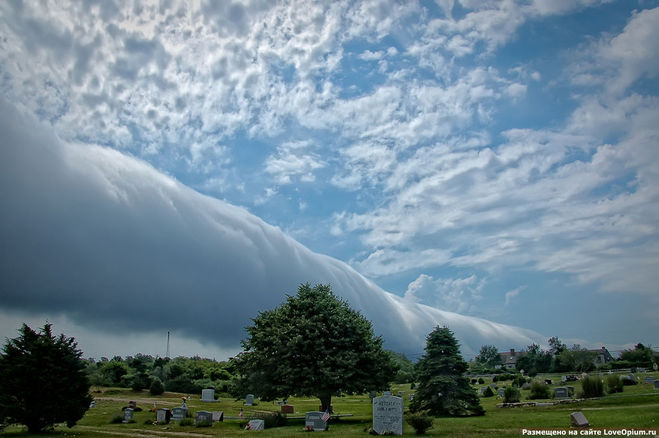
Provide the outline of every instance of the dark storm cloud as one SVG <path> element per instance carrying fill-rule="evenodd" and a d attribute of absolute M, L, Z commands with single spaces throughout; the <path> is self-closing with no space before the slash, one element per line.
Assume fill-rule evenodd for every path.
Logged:
<path fill-rule="evenodd" d="M 61 142 L 50 129 L 21 114 L 4 99 L 0 104 L 0 139 L 0 210 L 0 287 L 3 310 L 63 314 L 80 324 L 97 330 L 106 327 L 128 331 L 140 330 L 153 331 L 174 328 L 194 338 L 225 347 L 235 347 L 244 335 L 243 329 L 256 314 L 279 304 L 286 293 L 293 294 L 300 283 L 331 283 L 333 290 L 374 322 L 376 333 L 382 334 L 388 347 L 401 351 L 418 353 L 434 324 L 446 324 L 455 331 L 467 351 L 477 350 L 482 344 L 525 345 L 542 338 L 530 331 L 443 311 L 410 302 L 386 292 L 338 260 L 311 252 L 293 239 L 244 210 L 193 191 L 141 161 L 114 150 L 88 145 Z"/>

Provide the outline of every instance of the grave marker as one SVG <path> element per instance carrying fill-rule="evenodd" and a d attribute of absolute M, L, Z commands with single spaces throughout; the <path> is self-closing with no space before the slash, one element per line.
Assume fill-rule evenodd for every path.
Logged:
<path fill-rule="evenodd" d="M 174 421 L 178 421 L 182 420 L 187 417 L 187 412 L 188 412 L 187 408 L 180 407 L 176 407 L 172 409 L 172 420 Z"/>
<path fill-rule="evenodd" d="M 497 395 L 499 398 L 503 398 L 505 395 L 505 389 L 503 388 L 499 388 L 498 391 Z"/>
<path fill-rule="evenodd" d="M 569 395 L 568 388 L 564 387 L 558 387 L 554 389 L 554 398 L 569 398 Z"/>
<path fill-rule="evenodd" d="M 589 423 L 583 413 L 579 412 L 575 412 L 570 415 L 570 417 L 572 426 L 580 428 L 589 427 Z"/>
<path fill-rule="evenodd" d="M 212 413 L 208 411 L 197 411 L 196 414 L 195 421 L 195 425 L 200 426 L 212 426 Z"/>
<path fill-rule="evenodd" d="M 281 413 L 286 414 L 294 414 L 294 405 L 282 405 L 281 408 Z"/>
<path fill-rule="evenodd" d="M 387 434 L 402 435 L 403 431 L 403 398 L 389 395 L 384 395 L 373 399 L 373 431 L 380 435 Z"/>
<path fill-rule="evenodd" d="M 647 384 L 653 384 L 655 380 L 653 377 L 644 377 L 644 383 Z"/>
<path fill-rule="evenodd" d="M 134 409 L 130 408 L 125 408 L 123 414 L 124 414 L 123 423 L 128 423 L 133 421 L 134 417 Z"/>
<path fill-rule="evenodd" d="M 655 390 L 659 390 L 659 380 L 655 380 L 654 383 L 654 388 Z"/>
<path fill-rule="evenodd" d="M 244 404 L 248 406 L 252 406 L 254 402 L 254 395 L 252 394 L 248 394 L 246 397 L 245 402 Z"/>
<path fill-rule="evenodd" d="M 322 431 L 326 431 L 328 427 L 326 422 L 322 420 L 324 412 L 317 411 L 313 412 L 307 412 L 305 416 L 305 430 Z"/>
<path fill-rule="evenodd" d="M 210 388 L 208 389 L 203 389 L 202 392 L 201 401 L 204 402 L 215 402 L 215 389 Z"/>
<path fill-rule="evenodd" d="M 253 419 L 248 422 L 248 423 L 245 428 L 245 430 L 256 430 L 254 431 L 264 430 L 264 420 L 262 419 Z"/>
<path fill-rule="evenodd" d="M 223 420 L 223 411 L 212 411 L 212 421 L 215 422 L 222 422 Z"/>
<path fill-rule="evenodd" d="M 162 424 L 168 424 L 170 420 L 171 416 L 171 411 L 167 409 L 162 409 L 162 408 L 157 410 L 156 419 L 157 423 Z"/>

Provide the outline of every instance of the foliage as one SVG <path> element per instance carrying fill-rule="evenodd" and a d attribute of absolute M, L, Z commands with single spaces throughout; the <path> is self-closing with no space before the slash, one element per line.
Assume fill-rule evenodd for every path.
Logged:
<path fill-rule="evenodd" d="M 559 371 L 571 371 L 586 372 L 595 368 L 594 361 L 597 354 L 575 344 L 569 349 L 563 350 L 558 357 L 558 365 L 554 367 Z"/>
<path fill-rule="evenodd" d="M 551 368 L 552 356 L 550 352 L 543 350 L 536 344 L 532 344 L 527 347 L 527 353 L 518 358 L 516 362 L 516 366 L 517 370 L 525 370 L 530 376 L 534 376 L 540 373 L 549 372 Z"/>
<path fill-rule="evenodd" d="M 150 386 L 150 387 L 149 391 L 152 396 L 156 396 L 160 395 L 164 393 L 164 386 L 162 382 L 159 378 L 154 378 Z"/>
<path fill-rule="evenodd" d="M 598 377 L 594 376 L 588 376 L 581 379 L 583 397 L 588 398 L 601 397 L 604 392 L 603 384 L 602 380 Z"/>
<path fill-rule="evenodd" d="M 484 365 L 490 368 L 494 368 L 496 365 L 500 365 L 502 362 L 498 350 L 495 346 L 491 345 L 483 345 L 481 348 L 479 353 L 476 357 L 476 362 Z"/>
<path fill-rule="evenodd" d="M 607 393 L 612 394 L 618 392 L 623 392 L 624 385 L 622 379 L 617 375 L 607 375 L 605 383 L 606 381 Z"/>
<path fill-rule="evenodd" d="M 433 423 L 433 418 L 425 411 L 418 411 L 420 412 L 408 413 L 406 417 L 406 422 L 411 425 L 414 429 L 416 434 L 419 435 L 425 434 L 428 429 L 432 427 Z"/>
<path fill-rule="evenodd" d="M 567 349 L 567 347 L 558 337 L 554 336 L 554 337 L 549 338 L 548 343 L 550 347 L 550 352 L 553 356 L 557 356 L 561 354 L 563 351 Z"/>
<path fill-rule="evenodd" d="M 482 377 L 478 379 L 478 383 L 480 384 L 484 384 L 485 382 L 483 378 Z"/>
<path fill-rule="evenodd" d="M 652 367 L 652 362 L 653 352 L 652 348 L 644 346 L 642 343 L 638 343 L 633 350 L 625 350 L 621 353 L 620 360 L 629 362 L 633 366 L 639 366 Z"/>
<path fill-rule="evenodd" d="M 550 388 L 546 383 L 538 381 L 534 381 L 531 385 L 529 399 L 533 400 L 540 399 L 546 399 L 551 398 Z"/>
<path fill-rule="evenodd" d="M 178 422 L 179 426 L 190 426 L 194 425 L 194 421 L 192 418 L 186 417 L 179 421 Z"/>
<path fill-rule="evenodd" d="M 274 412 L 263 416 L 264 422 L 264 427 L 266 428 L 283 427 L 287 425 L 287 417 L 279 412 Z"/>
<path fill-rule="evenodd" d="M 68 338 L 63 335 L 56 337 L 52 334 L 51 325 L 47 323 L 38 334 L 24 323 L 19 337 L 7 341 L 0 356 L 0 418 L 10 424 L 25 424 L 31 434 L 53 427 L 55 423 L 66 422 L 68 427 L 73 427 L 83 416 L 87 410 L 91 401 L 89 394 L 89 383 L 84 371 L 86 366 L 73 338 Z"/>
<path fill-rule="evenodd" d="M 424 355 L 416 365 L 416 373 L 419 383 L 415 396 L 409 407 L 412 412 L 427 411 L 433 415 L 454 416 L 483 415 L 485 411 L 480 404 L 480 400 L 464 374 L 468 366 L 460 354 L 459 345 L 452 332 L 446 327 L 436 327 L 427 337 L 427 342 Z"/>
<path fill-rule="evenodd" d="M 113 416 L 110 421 L 110 424 L 119 424 L 123 422 L 124 417 L 122 415 L 116 414 L 118 415 Z"/>
<path fill-rule="evenodd" d="M 521 395 L 519 389 L 512 386 L 509 386 L 505 388 L 504 393 L 504 403 L 515 403 L 520 401 L 521 397 Z"/>
<path fill-rule="evenodd" d="M 240 375 L 240 381 L 235 389 L 239 396 L 249 391 L 266 400 L 293 395 L 318 396 L 323 410 L 329 409 L 332 395 L 360 393 L 370 390 L 385 390 L 395 375 L 396 369 L 389 356 L 382 348 L 382 338 L 374 336 L 371 323 L 358 312 L 350 308 L 346 302 L 336 297 L 328 285 L 318 285 L 312 288 L 308 283 L 299 287 L 297 296 L 289 296 L 278 308 L 260 313 L 247 328 L 250 337 L 242 342 L 244 350 L 231 363 Z"/>
<path fill-rule="evenodd" d="M 389 355 L 391 360 L 396 366 L 398 370 L 394 378 L 394 383 L 402 384 L 403 383 L 409 383 L 414 381 L 414 365 L 405 355 L 388 350 L 386 350 L 387 354 Z"/>
<path fill-rule="evenodd" d="M 483 394 L 484 397 L 490 397 L 494 396 L 494 392 L 493 392 L 491 387 L 489 385 L 485 390 Z"/>

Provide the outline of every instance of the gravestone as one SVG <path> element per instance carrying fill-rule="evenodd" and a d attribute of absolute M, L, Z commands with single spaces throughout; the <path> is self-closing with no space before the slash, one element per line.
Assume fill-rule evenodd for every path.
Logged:
<path fill-rule="evenodd" d="M 632 381 L 636 382 L 636 379 L 634 374 L 632 373 L 631 373 L 628 375 L 628 379 L 632 380 Z"/>
<path fill-rule="evenodd" d="M 93 399 L 90 403 L 89 409 L 90 408 L 95 408 L 96 404 L 94 400 Z"/>
<path fill-rule="evenodd" d="M 167 409 L 162 409 L 162 408 L 157 410 L 156 419 L 157 423 L 162 424 L 168 424 L 170 420 L 171 415 L 171 411 Z"/>
<path fill-rule="evenodd" d="M 264 420 L 262 419 L 253 419 L 248 422 L 248 423 L 245 428 L 245 430 L 253 430 L 255 431 L 264 430 Z"/>
<path fill-rule="evenodd" d="M 571 426 L 580 428 L 589 427 L 589 423 L 583 413 L 579 412 L 575 412 L 570 415 L 571 422 Z"/>
<path fill-rule="evenodd" d="M 561 382 L 564 383 L 567 381 L 567 376 L 563 375 L 561 378 Z"/>
<path fill-rule="evenodd" d="M 498 391 L 497 395 L 499 398 L 503 398 L 505 395 L 505 389 L 503 388 L 499 388 Z"/>
<path fill-rule="evenodd" d="M 494 383 L 491 383 L 490 386 L 491 388 L 496 389 L 497 387 L 498 386 Z"/>
<path fill-rule="evenodd" d="M 386 395 L 391 396 L 392 395 L 391 391 L 385 391 L 384 390 L 383 395 Z"/>
<path fill-rule="evenodd" d="M 647 384 L 653 384 L 655 380 L 653 377 L 644 377 L 644 383 Z"/>
<path fill-rule="evenodd" d="M 654 388 L 655 390 L 659 390 L 659 380 L 655 380 L 654 383 Z"/>
<path fill-rule="evenodd" d="M 373 431 L 379 435 L 387 434 L 402 435 L 403 431 L 403 398 L 389 395 L 384 395 L 373 399 Z"/>
<path fill-rule="evenodd" d="M 522 386 L 522 389 L 525 390 L 529 390 L 531 388 L 531 384 L 529 382 L 525 382 Z"/>
<path fill-rule="evenodd" d="M 554 389 L 554 398 L 569 398 L 569 395 L 568 388 L 564 387 L 558 387 Z"/>
<path fill-rule="evenodd" d="M 370 391 L 369 396 L 372 399 L 376 397 L 377 396 L 377 392 L 375 391 Z"/>
<path fill-rule="evenodd" d="M 215 422 L 222 422 L 223 420 L 223 411 L 212 411 L 212 421 Z"/>
<path fill-rule="evenodd" d="M 201 401 L 204 402 L 215 402 L 215 389 L 209 388 L 211 389 L 203 389 L 202 392 Z"/>
<path fill-rule="evenodd" d="M 197 426 L 212 426 L 213 419 L 212 418 L 212 413 L 208 411 L 197 411 L 196 413 L 195 424 Z"/>
<path fill-rule="evenodd" d="M 252 406 L 254 402 L 254 395 L 252 394 L 248 394 L 246 397 L 245 402 L 244 404 L 248 406 Z"/>
<path fill-rule="evenodd" d="M 484 395 L 484 394 L 487 389 L 487 387 L 481 387 L 480 390 L 480 395 Z"/>
<path fill-rule="evenodd" d="M 133 421 L 134 417 L 134 409 L 131 408 L 127 408 L 123 410 L 124 417 L 122 422 L 124 423 L 128 423 Z"/>
<path fill-rule="evenodd" d="M 282 405 L 281 408 L 281 413 L 286 414 L 292 414 L 295 412 L 294 409 L 294 405 Z"/>
<path fill-rule="evenodd" d="M 187 415 L 187 408 L 180 407 L 176 407 L 172 409 L 172 420 L 175 421 L 179 421 L 184 419 Z"/>
<path fill-rule="evenodd" d="M 320 431 L 324 431 L 328 429 L 327 423 L 322 418 L 325 412 L 316 411 L 314 412 L 307 412 L 305 416 L 305 429 L 307 430 Z"/>

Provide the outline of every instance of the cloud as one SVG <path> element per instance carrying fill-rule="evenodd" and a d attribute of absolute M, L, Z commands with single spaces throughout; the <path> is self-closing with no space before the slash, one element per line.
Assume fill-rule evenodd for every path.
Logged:
<path fill-rule="evenodd" d="M 273 227 L 242 209 L 199 194 L 139 160 L 107 148 L 66 142 L 57 138 L 49 127 L 43 127 L 2 99 L 0 127 L 2 142 L 0 166 L 0 207 L 4 213 L 1 219 L 0 288 L 3 292 L 2 309 L 6 312 L 63 315 L 75 324 L 98 331 L 111 325 L 118 333 L 153 333 L 175 328 L 182 336 L 227 349 L 234 348 L 245 334 L 243 329 L 258 312 L 275 307 L 302 282 L 326 283 L 374 322 L 376 332 L 384 337 L 387 347 L 406 352 L 420 352 L 427 333 L 437 324 L 445 324 L 455 331 L 466 352 L 476 351 L 481 344 L 524 345 L 542 338 L 535 332 L 431 308 L 387 293 L 339 260 L 314 253 Z"/>
<path fill-rule="evenodd" d="M 435 279 L 427 274 L 421 274 L 418 278 L 411 282 L 404 294 L 404 298 L 413 302 L 422 303 L 427 305 L 445 310 L 461 313 L 469 313 L 474 305 L 481 297 L 480 295 L 484 285 L 484 281 L 480 280 L 474 275 L 464 278 L 450 279 L 452 278 L 441 278 Z"/>
<path fill-rule="evenodd" d="M 511 303 L 513 299 L 519 295 L 524 289 L 524 287 L 520 287 L 513 289 L 505 293 L 505 306 L 507 306 Z"/>
<path fill-rule="evenodd" d="M 301 182 L 311 182 L 315 180 L 315 176 L 314 171 L 325 167 L 325 163 L 315 154 L 306 151 L 313 145 L 308 141 L 299 141 L 297 142 L 287 142 L 280 145 L 277 149 L 276 153 L 267 158 L 265 169 L 275 180 L 279 184 L 291 184 L 294 177 L 298 177 Z"/>

